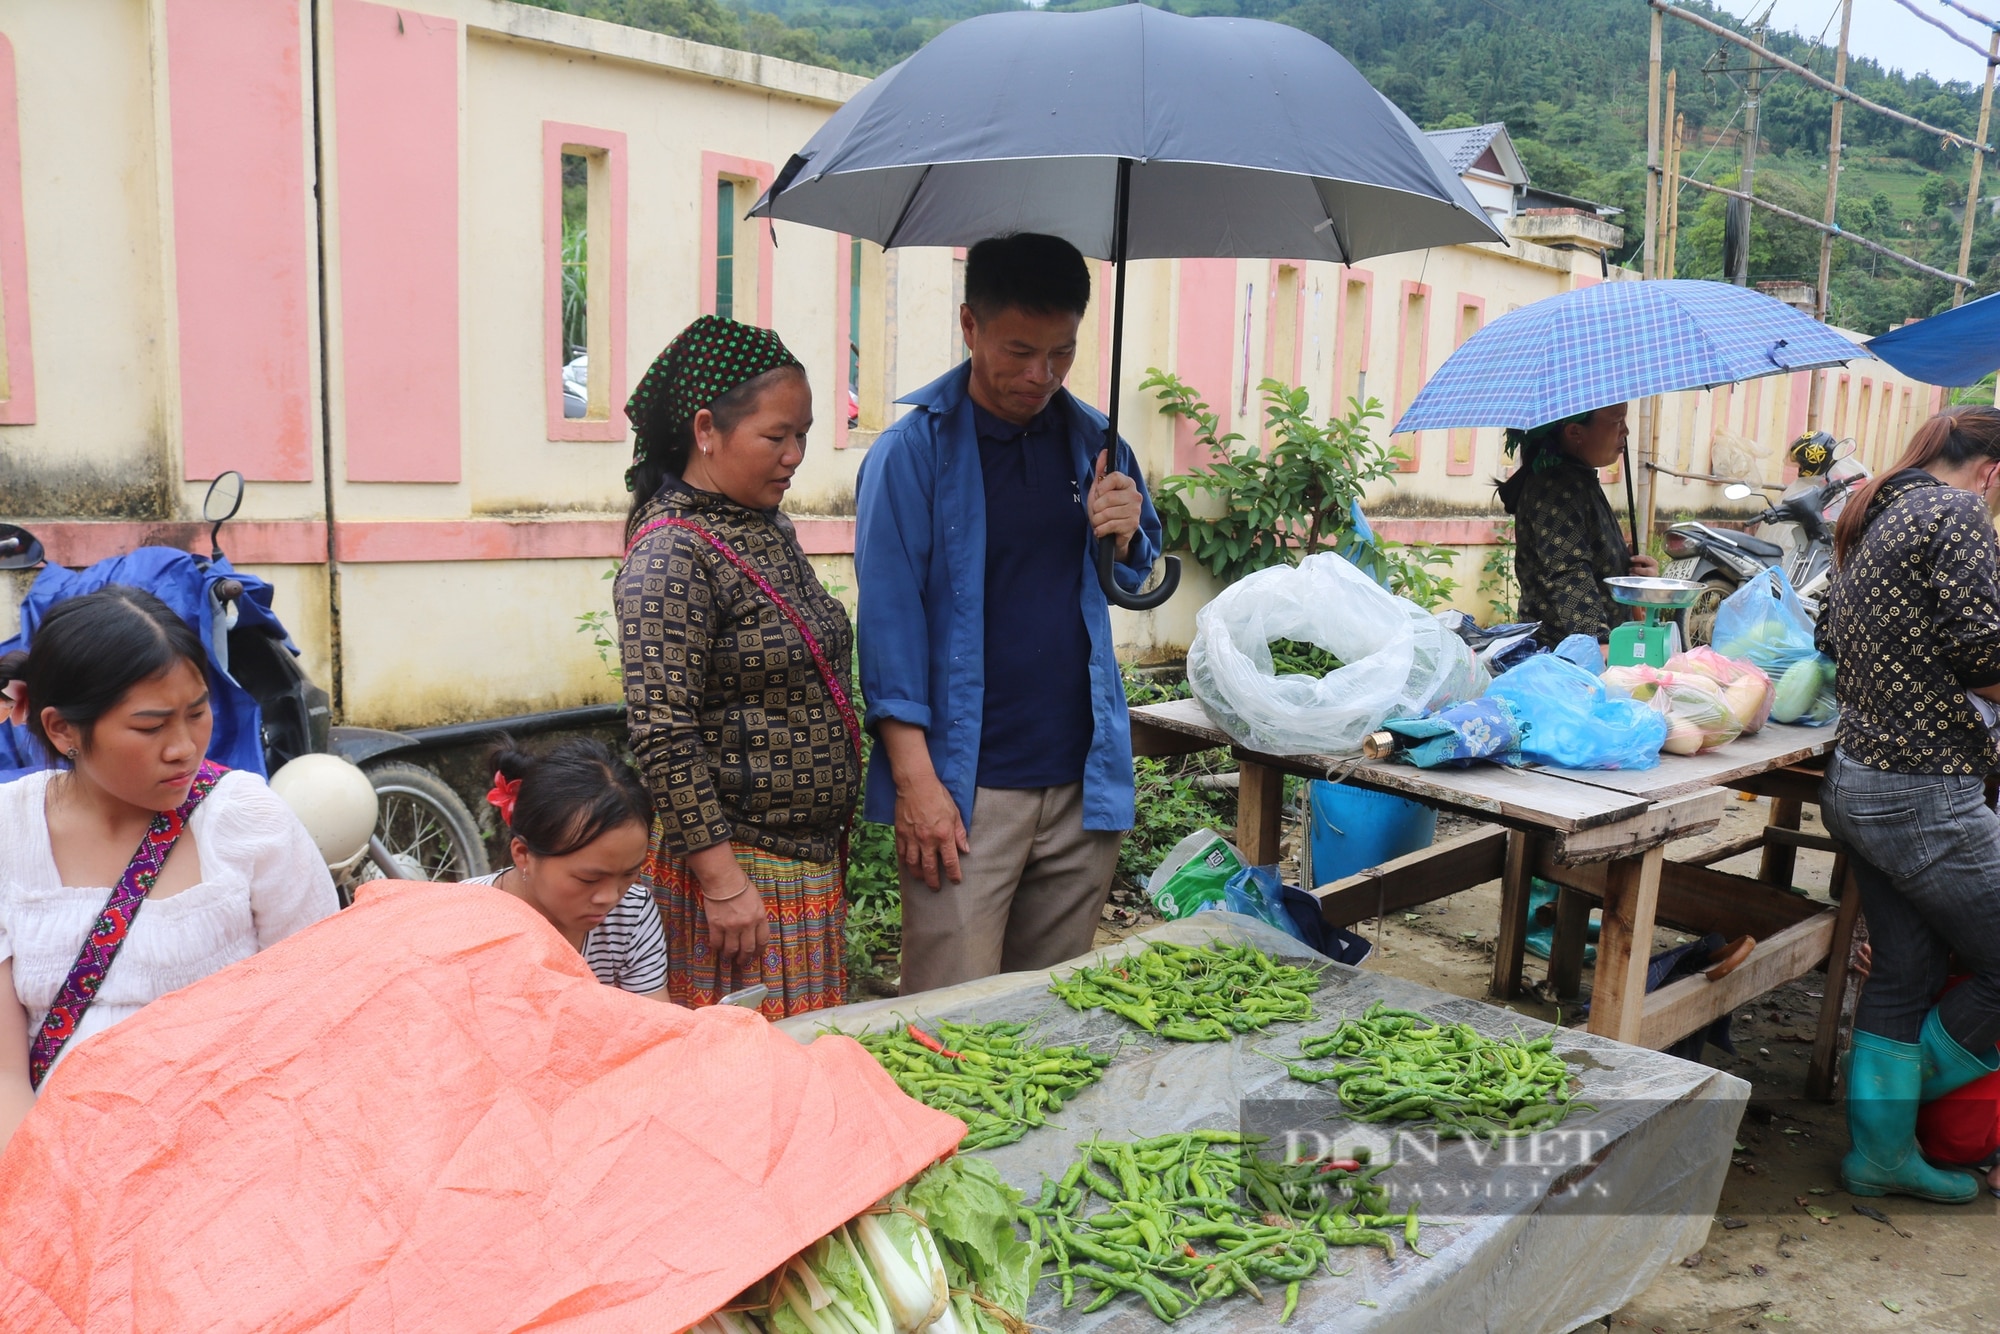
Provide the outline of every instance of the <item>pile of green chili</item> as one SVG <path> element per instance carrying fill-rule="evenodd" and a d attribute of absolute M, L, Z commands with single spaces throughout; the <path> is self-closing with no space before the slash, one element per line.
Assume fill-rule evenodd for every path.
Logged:
<path fill-rule="evenodd" d="M 1279 963 L 1251 946 L 1192 946 L 1154 942 L 1142 952 L 1080 968 L 1068 977 L 1052 980 L 1050 990 L 1078 1011 L 1100 1008 L 1115 1012 L 1148 1031 L 1165 1038 L 1197 1042 L 1229 1040 L 1234 1034 L 1260 1030 L 1276 1022 L 1304 1022 L 1315 1016 L 1311 997 L 1320 982 L 1314 969 Z"/>
<path fill-rule="evenodd" d="M 996 1147 L 1018 1141 L 1031 1128 L 1041 1126 L 1076 1093 L 1096 1082 L 1113 1057 L 1078 1046 L 1039 1046 L 1025 1039 L 1026 1025 L 1014 1023 L 967 1025 L 939 1021 L 935 1039 L 913 1023 L 897 1030 L 861 1035 L 858 1040 L 910 1096 L 965 1122 L 969 1131 L 959 1147 L 968 1150 Z"/>
<path fill-rule="evenodd" d="M 1073 1305 L 1078 1283 L 1095 1289 L 1082 1311 L 1095 1312 L 1124 1292 L 1144 1300 L 1158 1318 L 1171 1322 L 1205 1302 L 1244 1292 L 1263 1304 L 1270 1301 L 1260 1284 L 1284 1285 L 1280 1324 L 1294 1313 L 1303 1281 L 1323 1268 L 1336 1278 L 1352 1271 L 1330 1268 L 1331 1246 L 1379 1246 L 1393 1260 L 1398 1235 L 1416 1253 L 1419 1229 L 1416 1206 L 1391 1214 L 1387 1190 L 1375 1180 L 1390 1164 L 1369 1164 L 1367 1150 L 1355 1150 L 1352 1158 L 1277 1162 L 1257 1154 L 1264 1137 L 1223 1130 L 1201 1130 L 1123 1143 L 1091 1141 L 1059 1180 L 1045 1180 L 1038 1203 L 1022 1211 L 1033 1241 L 1053 1260 L 1063 1306 Z"/>
<path fill-rule="evenodd" d="M 1501 1040 L 1485 1037 L 1467 1024 L 1439 1024 L 1424 1015 L 1375 1003 L 1359 1019 L 1350 1019 L 1328 1034 L 1301 1038 L 1300 1053 L 1307 1061 L 1333 1059 L 1341 1063 L 1323 1067 L 1281 1060 L 1294 1079 L 1313 1084 L 1333 1083 L 1350 1118 L 1360 1121 L 1436 1119 L 1442 1138 L 1492 1138 L 1550 1129 L 1575 1108 L 1570 1069 L 1553 1051 L 1553 1039 Z"/>

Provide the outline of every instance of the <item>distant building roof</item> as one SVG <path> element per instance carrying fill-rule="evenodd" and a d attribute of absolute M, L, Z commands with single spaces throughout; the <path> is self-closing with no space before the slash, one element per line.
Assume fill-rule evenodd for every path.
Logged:
<path fill-rule="evenodd" d="M 1427 136 L 1446 160 L 1453 172 L 1460 175 L 1479 170 L 1503 177 L 1516 184 L 1525 184 L 1528 176 L 1513 147 L 1504 121 L 1473 127 L 1428 131 Z"/>

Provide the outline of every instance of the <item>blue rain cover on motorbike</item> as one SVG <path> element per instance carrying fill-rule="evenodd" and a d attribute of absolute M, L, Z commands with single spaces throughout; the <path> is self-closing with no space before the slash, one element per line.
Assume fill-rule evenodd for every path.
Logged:
<path fill-rule="evenodd" d="M 215 722 L 207 757 L 221 764 L 266 775 L 261 732 L 261 710 L 251 695 L 218 666 L 213 647 L 220 629 L 215 623 L 208 587 L 222 578 L 235 578 L 245 590 L 238 602 L 238 628 L 266 631 L 283 640 L 290 651 L 298 652 L 271 609 L 272 587 L 254 575 L 234 571 L 226 559 L 204 562 L 185 551 L 162 547 L 143 547 L 76 572 L 49 564 L 37 577 L 20 609 L 21 632 L 0 645 L 0 653 L 29 648 L 36 630 L 54 604 L 118 583 L 151 591 L 193 627 L 209 651 L 207 673 Z M 0 783 L 47 767 L 45 755 L 25 730 L 0 721 Z"/>

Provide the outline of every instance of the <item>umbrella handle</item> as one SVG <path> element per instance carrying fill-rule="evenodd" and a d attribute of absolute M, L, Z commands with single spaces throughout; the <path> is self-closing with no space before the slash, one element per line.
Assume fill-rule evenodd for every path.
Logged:
<path fill-rule="evenodd" d="M 1110 388 L 1105 439 L 1106 459 L 1113 462 L 1120 457 L 1119 419 L 1123 329 L 1125 306 L 1125 261 L 1128 237 L 1131 159 L 1120 159 L 1117 168 L 1114 226 L 1114 258 L 1116 273 L 1110 367 Z M 1096 558 L 1098 580 L 1109 604 L 1133 611 L 1149 611 L 1165 603 L 1176 591 L 1180 578 L 1180 562 L 1176 556 L 1164 556 L 1160 584 L 1148 593 L 1128 594 L 1118 584 L 1114 576 L 1115 539 L 1108 537 L 1098 539 Z"/>
<path fill-rule="evenodd" d="M 1632 471 L 1629 443 L 1622 451 L 1622 468 L 1628 500 L 1628 515 L 1631 533 L 1631 554 L 1635 556 L 1644 554 L 1639 547 L 1639 526 L 1636 505 L 1635 487 Z"/>
<path fill-rule="evenodd" d="M 1149 592 L 1134 594 L 1125 592 L 1116 582 L 1113 568 L 1115 560 L 1115 539 L 1106 536 L 1097 541 L 1097 572 L 1099 581 L 1107 599 L 1112 605 L 1134 611 L 1152 610 L 1164 604 L 1177 590 L 1181 572 L 1178 556 L 1164 556 L 1160 584 Z"/>

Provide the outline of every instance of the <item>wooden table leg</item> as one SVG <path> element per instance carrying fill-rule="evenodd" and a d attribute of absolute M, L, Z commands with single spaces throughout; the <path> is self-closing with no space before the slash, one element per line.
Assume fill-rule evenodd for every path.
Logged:
<path fill-rule="evenodd" d="M 1528 900 L 1532 873 L 1534 841 L 1530 835 L 1511 829 L 1507 836 L 1506 856 L 1502 879 L 1502 898 L 1490 993 L 1498 999 L 1511 999 L 1518 994 L 1523 969 L 1528 918 Z"/>
<path fill-rule="evenodd" d="M 1647 975 L 1654 930 L 1664 849 L 1662 844 L 1635 856 L 1616 859 L 1608 868 L 1589 1032 L 1636 1045 L 1642 1032 Z"/>
<path fill-rule="evenodd" d="M 1594 901 L 1590 896 L 1567 886 L 1560 886 L 1556 903 L 1556 921 L 1551 951 L 1549 977 L 1551 999 L 1568 1000 L 1579 996 L 1581 988 L 1581 974 L 1588 942 L 1589 917 Z"/>
<path fill-rule="evenodd" d="M 1849 963 L 1860 906 L 1860 894 L 1850 874 L 1847 855 L 1838 854 L 1833 871 L 1833 883 L 1842 889 L 1828 960 L 1826 982 L 1806 1085 L 1807 1097 L 1826 1102 L 1834 1097 L 1844 995 L 1850 979 Z"/>
<path fill-rule="evenodd" d="M 1275 866 L 1281 859 L 1281 827 L 1284 775 L 1279 769 L 1239 758 L 1238 818 L 1236 832 L 1237 847 L 1251 866 Z"/>
<path fill-rule="evenodd" d="M 1797 848 L 1767 843 L 1763 849 L 1758 879 L 1765 883 L 1789 889 L 1793 885 Z M 1796 831 L 1801 827 L 1802 803 L 1799 799 L 1773 797 L 1769 826 Z"/>

